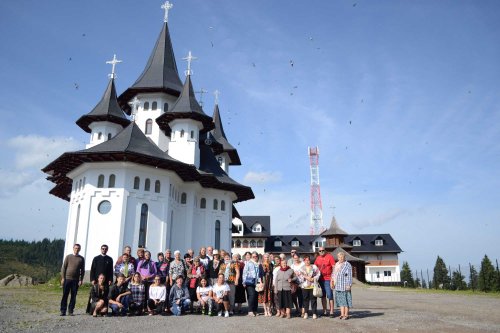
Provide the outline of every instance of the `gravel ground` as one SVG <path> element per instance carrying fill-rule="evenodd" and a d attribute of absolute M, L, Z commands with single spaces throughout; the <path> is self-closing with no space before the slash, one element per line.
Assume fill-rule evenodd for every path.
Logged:
<path fill-rule="evenodd" d="M 293 318 L 289 320 L 260 316 L 253 318 L 238 316 L 227 318 L 209 317 L 198 315 L 188 315 L 180 317 L 167 316 L 116 318 L 93 318 L 84 313 L 83 305 L 88 293 L 80 293 L 78 307 L 73 317 L 58 317 L 58 303 L 60 299 L 60 292 L 42 291 L 35 288 L 24 289 L 18 288 L 0 288 L 0 332 L 118 332 L 145 332 L 149 333 L 170 331 L 195 332 L 258 332 L 330 332 L 334 331 L 349 332 L 449 332 L 457 333 L 464 332 L 500 332 L 500 297 L 495 297 L 480 295 L 464 295 L 417 292 L 392 288 L 356 286 L 353 291 L 353 299 L 354 307 L 351 312 L 352 316 L 348 321 L 327 318 L 311 319 Z"/>

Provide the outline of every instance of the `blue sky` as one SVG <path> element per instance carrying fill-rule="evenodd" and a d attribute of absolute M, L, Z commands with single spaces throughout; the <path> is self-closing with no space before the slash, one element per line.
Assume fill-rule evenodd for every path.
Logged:
<path fill-rule="evenodd" d="M 390 233 L 404 251 L 400 257 L 417 270 L 433 267 L 438 254 L 453 268 L 469 263 L 478 264 L 485 253 L 494 259 L 499 257 L 500 207 L 500 4 L 496 1 L 263 1 L 175 1 L 168 21 L 181 79 L 186 66 L 182 59 L 190 49 L 199 59 L 193 63 L 193 83 L 196 90 L 221 91 L 219 104 L 226 134 L 241 156 L 242 166 L 231 169 L 231 177 L 252 187 L 257 199 L 237 205 L 241 215 L 271 215 L 273 233 L 307 233 L 309 226 L 309 173 L 308 146 L 320 147 L 320 174 L 324 222 L 328 226 L 333 213 L 342 227 L 351 233 Z M 39 170 L 64 151 L 81 149 L 89 136 L 75 125 L 76 120 L 95 106 L 105 89 L 110 66 L 104 63 L 115 55 L 124 62 L 117 66 L 117 89 L 120 94 L 135 81 L 143 69 L 163 23 L 162 1 L 110 1 L 1 1 L 0 6 L 0 178 L 0 237 L 29 239 L 64 237 L 68 210 L 67 203 L 48 194 L 51 185 Z M 205 113 L 213 114 L 213 94 L 203 96 Z"/>

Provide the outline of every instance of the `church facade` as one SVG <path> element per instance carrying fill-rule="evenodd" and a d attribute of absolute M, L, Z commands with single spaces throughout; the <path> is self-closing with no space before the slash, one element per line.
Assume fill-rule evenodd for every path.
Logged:
<path fill-rule="evenodd" d="M 114 81 L 114 65 L 118 62 L 113 58 L 113 71 L 103 96 L 92 110 L 78 119 L 76 124 L 89 135 L 89 141 L 84 150 L 64 153 L 41 170 L 49 175 L 47 179 L 56 184 L 49 193 L 70 202 L 66 236 L 65 253 L 70 253 L 74 243 L 81 243 L 81 254 L 89 259 L 98 254 L 101 243 L 109 246 L 109 254 L 115 261 L 126 244 L 133 248 L 144 247 L 155 251 L 163 251 L 167 248 L 184 251 L 209 245 L 219 248 L 230 248 L 233 212 L 233 204 L 255 198 L 252 189 L 233 180 L 228 175 L 230 166 L 241 165 L 237 151 L 228 141 L 223 129 L 217 99 L 212 117 L 206 114 L 195 98 L 190 69 L 191 54 L 188 58 L 188 69 L 183 83 L 179 76 L 169 32 L 167 15 L 144 70 L 135 83 L 118 96 Z M 86 270 L 90 269 L 91 260 L 86 260 Z"/>

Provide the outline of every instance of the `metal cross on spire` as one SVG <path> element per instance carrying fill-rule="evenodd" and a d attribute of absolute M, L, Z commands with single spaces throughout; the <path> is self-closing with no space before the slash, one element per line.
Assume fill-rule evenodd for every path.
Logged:
<path fill-rule="evenodd" d="M 164 18 L 164 22 L 168 22 L 168 16 L 169 10 L 173 8 L 173 4 L 168 1 L 167 1 L 160 7 L 165 10 Z"/>
<path fill-rule="evenodd" d="M 201 107 L 203 107 L 203 103 L 202 98 L 203 98 L 203 94 L 208 92 L 208 91 L 202 88 L 201 89 L 200 91 L 196 91 L 195 93 L 199 93 L 200 95 L 199 103 Z"/>
<path fill-rule="evenodd" d="M 138 106 L 141 104 L 139 99 L 138 99 L 136 95 L 133 100 L 128 103 L 131 107 L 131 115 L 132 121 L 135 121 L 135 118 L 137 114 L 138 110 Z"/>
<path fill-rule="evenodd" d="M 115 53 L 114 56 L 112 60 L 108 61 L 106 61 L 106 64 L 111 64 L 112 66 L 112 70 L 111 74 L 108 74 L 108 77 L 113 79 L 116 78 L 115 68 L 116 64 L 123 62 L 121 60 L 117 60 L 116 55 Z"/>
<path fill-rule="evenodd" d="M 214 92 L 215 100 L 215 104 L 218 105 L 219 98 L 220 92 L 219 90 L 215 90 Z"/>
<path fill-rule="evenodd" d="M 188 65 L 186 72 L 185 70 L 185 75 L 188 76 L 192 74 L 191 67 L 191 63 L 194 59 L 195 60 L 199 58 L 192 56 L 191 51 L 189 51 L 187 57 L 183 58 L 182 59 L 187 61 Z"/>

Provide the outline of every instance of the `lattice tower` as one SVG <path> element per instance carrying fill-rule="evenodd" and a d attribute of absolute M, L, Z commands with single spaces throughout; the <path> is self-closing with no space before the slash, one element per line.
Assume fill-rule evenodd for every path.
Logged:
<path fill-rule="evenodd" d="M 310 235 L 317 235 L 325 230 L 323 223 L 322 214 L 322 205 L 320 189 L 319 162 L 319 147 L 308 147 L 308 153 L 310 161 L 311 186 L 310 189 Z"/>

